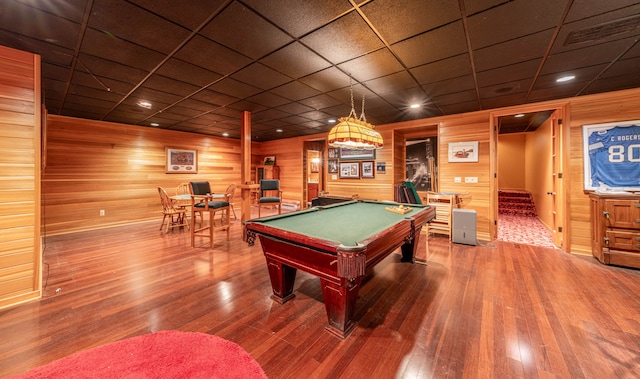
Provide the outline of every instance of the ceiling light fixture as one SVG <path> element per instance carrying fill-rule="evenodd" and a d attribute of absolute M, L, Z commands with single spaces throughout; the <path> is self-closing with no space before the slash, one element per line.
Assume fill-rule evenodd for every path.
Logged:
<path fill-rule="evenodd" d="M 556 78 L 556 82 L 561 83 L 559 82 L 564 82 L 569 81 L 575 79 L 575 76 L 573 75 L 569 75 L 567 76 L 561 77 L 557 79 Z"/>
<path fill-rule="evenodd" d="M 411 103 L 410 108 L 415 109 L 422 107 L 420 106 L 422 105 L 415 103 L 417 104 L 412 104 Z"/>
<path fill-rule="evenodd" d="M 150 126 L 152 126 L 156 127 L 160 126 L 160 124 L 153 122 L 155 123 L 151 123 Z"/>
<path fill-rule="evenodd" d="M 151 109 L 152 108 L 152 104 L 149 102 L 145 101 L 141 101 L 136 104 L 139 106 L 147 109 Z"/>
<path fill-rule="evenodd" d="M 520 118 L 525 116 L 525 115 L 521 113 L 519 114 L 514 115 L 515 118 Z"/>
<path fill-rule="evenodd" d="M 339 118 L 339 123 L 330 130 L 327 140 L 329 145 L 333 147 L 355 149 L 378 149 L 383 147 L 383 140 L 379 132 L 375 131 L 373 125 L 366 122 L 366 118 L 364 112 L 364 96 L 363 94 L 362 111 L 360 117 L 356 119 L 356 115 L 353 98 L 353 90 L 351 81 L 350 80 L 351 110 L 347 117 Z"/>

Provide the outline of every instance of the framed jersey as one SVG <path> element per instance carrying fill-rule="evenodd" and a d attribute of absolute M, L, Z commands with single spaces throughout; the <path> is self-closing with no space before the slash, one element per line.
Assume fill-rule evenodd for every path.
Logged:
<path fill-rule="evenodd" d="M 606 191 L 618 190 L 629 191 L 640 191 L 640 120 L 603 124 L 583 125 L 584 171 L 584 189 Z"/>

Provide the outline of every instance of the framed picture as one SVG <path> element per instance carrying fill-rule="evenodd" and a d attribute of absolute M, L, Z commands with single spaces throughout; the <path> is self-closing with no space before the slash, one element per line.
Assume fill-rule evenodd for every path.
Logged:
<path fill-rule="evenodd" d="M 360 166 L 360 162 L 340 162 L 339 169 L 339 174 L 341 179 L 344 178 L 359 178 L 360 176 L 359 170 Z"/>
<path fill-rule="evenodd" d="M 328 172 L 329 174 L 333 174 L 338 173 L 339 169 L 338 168 L 338 162 L 340 162 L 336 159 L 329 159 L 328 162 Z"/>
<path fill-rule="evenodd" d="M 339 149 L 337 148 L 328 148 L 328 158 L 332 159 L 339 158 Z"/>
<path fill-rule="evenodd" d="M 375 149 L 367 149 L 361 150 L 355 149 L 341 148 L 339 149 L 340 159 L 343 160 L 358 160 L 371 159 L 375 159 Z"/>
<path fill-rule="evenodd" d="M 310 165 L 310 172 L 313 173 L 318 173 L 319 171 L 319 164 L 316 162 L 311 162 Z"/>
<path fill-rule="evenodd" d="M 478 141 L 472 142 L 464 142 L 448 143 L 448 162 L 478 162 Z"/>
<path fill-rule="evenodd" d="M 379 173 L 386 173 L 386 162 L 376 162 L 376 171 Z"/>
<path fill-rule="evenodd" d="M 263 161 L 263 165 L 266 166 L 275 166 L 276 159 L 275 156 L 266 156 Z"/>
<path fill-rule="evenodd" d="M 373 161 L 365 161 L 361 162 L 361 177 L 364 178 L 374 178 L 375 176 L 375 162 Z"/>
<path fill-rule="evenodd" d="M 583 154 L 584 176 L 584 189 L 603 192 L 628 191 L 640 191 L 640 120 L 600 124 L 583 125 Z"/>
<path fill-rule="evenodd" d="M 197 173 L 197 150 L 188 150 L 172 148 L 166 148 L 166 173 Z"/>

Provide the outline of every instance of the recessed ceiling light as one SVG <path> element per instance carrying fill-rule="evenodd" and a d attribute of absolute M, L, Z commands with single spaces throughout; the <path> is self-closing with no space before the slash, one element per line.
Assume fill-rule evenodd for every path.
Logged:
<path fill-rule="evenodd" d="M 328 123 L 336 123 L 336 119 L 332 119 L 334 118 L 330 119 L 329 118 Z"/>
<path fill-rule="evenodd" d="M 575 79 L 575 76 L 573 75 L 567 75 L 569 76 L 564 76 L 557 79 L 556 78 L 556 82 L 564 82 L 569 81 Z"/>
<path fill-rule="evenodd" d="M 156 127 L 160 126 L 160 124 L 153 122 L 155 123 L 151 123 L 150 125 Z"/>
<path fill-rule="evenodd" d="M 276 129 L 276 132 L 281 133 L 284 131 L 281 129 Z"/>
<path fill-rule="evenodd" d="M 139 106 L 147 109 L 151 109 L 152 105 L 150 102 L 142 101 L 141 101 L 136 104 Z"/>
<path fill-rule="evenodd" d="M 225 131 L 222 135 L 225 137 L 228 137 L 230 135 L 226 132 Z"/>
<path fill-rule="evenodd" d="M 517 114 L 513 116 L 516 118 L 520 118 L 525 116 L 525 115 L 521 113 L 522 114 Z"/>
<path fill-rule="evenodd" d="M 412 104 L 411 103 L 410 108 L 415 109 L 420 108 L 421 106 L 421 104 L 419 104 L 415 103 L 417 104 Z"/>

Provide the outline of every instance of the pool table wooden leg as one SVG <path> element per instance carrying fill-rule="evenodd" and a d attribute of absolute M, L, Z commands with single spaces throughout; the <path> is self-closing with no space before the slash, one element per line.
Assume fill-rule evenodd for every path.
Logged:
<path fill-rule="evenodd" d="M 295 297 L 293 290 L 297 269 L 286 265 L 277 261 L 267 258 L 267 264 L 273 292 L 272 299 L 282 304 Z"/>
<path fill-rule="evenodd" d="M 350 281 L 343 279 L 344 285 L 343 285 L 321 278 L 321 283 L 325 306 L 329 323 L 326 329 L 333 334 L 343 339 L 347 337 L 353 330 L 356 324 L 352 319 L 360 287 L 361 277 Z"/>

